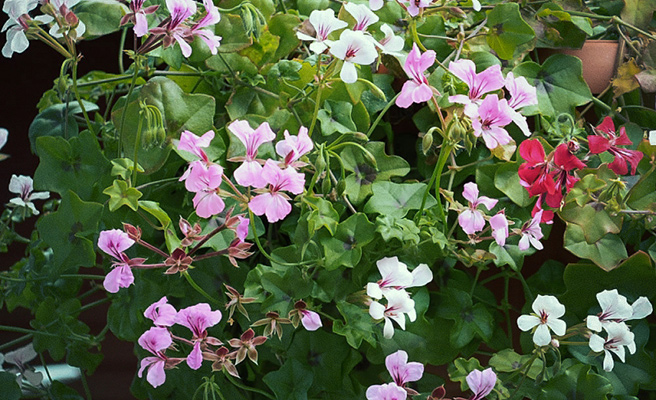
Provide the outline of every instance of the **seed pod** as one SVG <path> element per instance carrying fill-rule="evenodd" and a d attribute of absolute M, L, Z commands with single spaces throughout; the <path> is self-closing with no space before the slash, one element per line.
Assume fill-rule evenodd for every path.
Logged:
<path fill-rule="evenodd" d="M 433 137 L 432 132 L 428 132 L 423 136 L 422 141 L 422 150 L 425 156 L 426 155 L 430 152 L 433 142 Z"/>

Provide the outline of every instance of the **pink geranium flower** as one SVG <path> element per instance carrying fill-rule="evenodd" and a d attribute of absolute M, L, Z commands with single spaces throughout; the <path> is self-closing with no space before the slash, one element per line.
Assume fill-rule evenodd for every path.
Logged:
<path fill-rule="evenodd" d="M 185 181 L 185 186 L 187 190 L 196 194 L 193 199 L 193 204 L 198 216 L 202 218 L 208 218 L 221 212 L 225 206 L 223 199 L 218 195 L 219 187 L 222 182 L 222 177 L 223 171 L 222 167 L 216 164 L 211 164 L 208 166 L 199 161 L 192 163 L 189 169 L 189 173 Z"/>
<path fill-rule="evenodd" d="M 502 211 L 490 218 L 489 222 L 492 229 L 493 230 L 492 235 L 498 245 L 502 247 L 504 246 L 509 235 L 508 222 L 507 218 L 505 217 L 505 213 Z"/>
<path fill-rule="evenodd" d="M 529 196 L 535 196 L 544 193 L 554 193 L 555 189 L 555 184 L 552 178 L 549 174 L 549 167 L 544 149 L 541 143 L 538 139 L 530 139 L 522 141 L 519 147 L 520 156 L 527 162 L 520 165 L 518 173 L 520 178 L 520 183 L 527 189 Z"/>
<path fill-rule="evenodd" d="M 313 143 L 308 134 L 308 129 L 302 126 L 301 126 L 297 136 L 291 136 L 288 131 L 284 131 L 284 139 L 278 142 L 275 147 L 277 154 L 284 158 L 283 165 L 285 167 L 290 166 L 295 166 L 295 163 L 299 158 L 313 149 Z"/>
<path fill-rule="evenodd" d="M 147 380 L 153 387 L 157 387 L 163 384 L 166 378 L 164 369 L 167 365 L 168 358 L 164 354 L 166 349 L 172 345 L 172 339 L 168 329 L 161 327 L 153 327 L 144 333 L 138 340 L 140 346 L 154 355 L 154 357 L 147 357 L 141 360 L 141 364 L 138 373 L 138 377 L 142 377 L 144 370 L 148 367 Z"/>
<path fill-rule="evenodd" d="M 511 71 L 507 76 L 505 82 L 505 86 L 511 96 L 508 104 L 513 111 L 511 114 L 513 122 L 519 127 L 526 136 L 530 136 L 531 135 L 526 118 L 518 110 L 524 107 L 538 104 L 537 91 L 535 87 L 529 84 L 527 80 L 523 77 L 515 78 Z"/>
<path fill-rule="evenodd" d="M 475 115 L 476 108 L 481 104 L 481 100 L 484 94 L 501 89 L 504 86 L 505 82 L 499 65 L 494 65 L 479 73 L 476 72 L 476 66 L 472 60 L 461 59 L 450 63 L 448 69 L 452 73 L 466 83 L 469 88 L 468 96 L 460 95 L 449 96 L 449 101 L 465 105 L 465 113 L 469 116 Z"/>
<path fill-rule="evenodd" d="M 594 129 L 595 135 L 588 136 L 589 147 L 592 154 L 599 154 L 607 151 L 614 156 L 614 161 L 609 164 L 610 169 L 619 175 L 624 175 L 628 173 L 627 162 L 631 167 L 631 174 L 635 175 L 638 164 L 644 155 L 639 151 L 617 147 L 620 146 L 633 145 L 626 134 L 625 127 L 621 127 L 619 131 L 619 136 L 617 135 L 612 118 L 607 116 L 604 119 L 601 124 Z"/>
<path fill-rule="evenodd" d="M 218 51 L 217 49 L 220 45 L 221 37 L 214 34 L 214 32 L 210 29 L 203 29 L 209 26 L 217 24 L 220 20 L 220 14 L 217 7 L 213 4 L 212 0 L 203 0 L 203 3 L 206 10 L 206 15 L 193 25 L 187 35 L 191 37 L 196 36 L 200 38 L 206 43 L 210 50 L 211 54 L 215 55 Z"/>
<path fill-rule="evenodd" d="M 166 4 L 170 14 L 170 20 L 166 25 L 159 27 L 152 28 L 150 32 L 157 35 L 163 35 L 163 46 L 166 47 L 172 46 L 176 41 L 178 43 L 184 56 L 188 57 L 192 54 L 192 49 L 188 42 L 193 40 L 193 35 L 190 35 L 190 29 L 184 23 L 187 19 L 196 13 L 197 7 L 195 1 L 191 0 L 166 0 Z"/>
<path fill-rule="evenodd" d="M 226 127 L 232 133 L 243 143 L 246 148 L 246 153 L 245 157 L 239 157 L 231 158 L 230 161 L 244 161 L 234 172 L 235 181 L 243 186 L 251 186 L 259 188 L 264 187 L 266 183 L 262 176 L 262 166 L 256 160 L 258 149 L 262 144 L 270 142 L 274 140 L 276 136 L 267 122 L 262 123 L 256 130 L 252 129 L 247 121 L 241 120 L 236 120 Z"/>
<path fill-rule="evenodd" d="M 200 137 L 187 130 L 182 132 L 177 146 L 178 150 L 182 150 L 190 153 L 194 155 L 204 162 L 209 164 L 209 160 L 207 155 L 203 149 L 209 147 L 211 142 L 214 138 L 215 134 L 213 130 L 208 131 Z"/>
<path fill-rule="evenodd" d="M 503 127 L 512 122 L 511 109 L 508 105 L 506 99 L 499 100 L 497 95 L 487 95 L 473 115 L 469 115 L 472 119 L 472 127 L 474 130 L 474 134 L 477 138 L 482 136 L 487 147 L 491 149 L 510 143 L 512 139 L 508 133 Z"/>
<path fill-rule="evenodd" d="M 423 376 L 424 369 L 424 365 L 418 362 L 408 362 L 408 354 L 402 350 L 398 350 L 398 351 L 387 356 L 385 362 L 386 367 L 395 383 L 400 387 L 404 387 L 406 383 L 417 381 Z"/>
<path fill-rule="evenodd" d="M 129 287 L 135 280 L 130 267 L 142 265 L 145 259 L 141 258 L 130 259 L 124 252 L 135 243 L 125 232 L 116 229 L 99 232 L 98 247 L 117 261 L 113 264 L 113 268 L 106 276 L 103 285 L 108 292 L 115 293 L 121 288 Z"/>
<path fill-rule="evenodd" d="M 130 12 L 123 16 L 120 22 L 120 27 L 128 23 L 133 23 L 134 25 L 133 29 L 136 36 L 141 37 L 148 33 L 148 23 L 145 15 L 154 13 L 159 7 L 159 5 L 155 5 L 144 8 L 142 8 L 145 0 L 132 0 L 129 5 Z"/>
<path fill-rule="evenodd" d="M 466 378 L 467 383 L 470 389 L 475 394 L 468 400 L 478 400 L 482 399 L 489 394 L 493 390 L 497 380 L 497 376 L 491 368 L 488 368 L 482 371 L 478 370 L 474 370 L 469 373 Z"/>
<path fill-rule="evenodd" d="M 425 8 L 429 6 L 433 3 L 433 0 L 411 0 L 409 1 L 405 1 L 401 2 L 406 6 L 406 8 L 409 14 L 414 17 L 418 15 Z"/>
<path fill-rule="evenodd" d="M 458 217 L 458 223 L 468 236 L 482 230 L 485 224 L 485 218 L 483 213 L 476 208 L 482 204 L 490 211 L 497 204 L 498 200 L 483 196 L 479 196 L 478 188 L 476 183 L 470 182 L 464 185 L 463 197 L 469 202 L 469 208 L 460 213 Z"/>
<path fill-rule="evenodd" d="M 154 325 L 162 327 L 167 326 L 173 326 L 175 323 L 177 312 L 175 308 L 168 303 L 166 296 L 164 296 L 158 301 L 152 304 L 145 310 L 144 315 L 147 318 L 153 321 Z"/>
<path fill-rule="evenodd" d="M 266 214 L 267 220 L 271 223 L 284 219 L 291 211 L 290 198 L 281 191 L 287 191 L 296 194 L 302 193 L 304 189 L 305 177 L 291 168 L 282 169 L 272 160 L 267 160 L 262 170 L 261 175 L 265 182 L 269 185 L 267 189 L 259 190 L 260 194 L 249 201 L 249 208 L 257 215 L 261 215 Z"/>
<path fill-rule="evenodd" d="M 422 54 L 416 44 L 413 44 L 413 48 L 406 59 L 404 66 L 404 70 L 410 79 L 404 83 L 400 94 L 396 100 L 396 105 L 403 108 L 407 108 L 414 103 L 421 103 L 430 100 L 435 92 L 433 88 L 429 85 L 426 77 L 424 73 L 435 61 L 436 53 L 430 49 Z"/>
<path fill-rule="evenodd" d="M 393 383 L 388 384 L 378 385 L 373 385 L 368 388 L 366 392 L 366 396 L 367 400 L 403 400 L 407 399 L 407 393 L 405 389 Z"/>
<path fill-rule="evenodd" d="M 322 323 L 319 314 L 313 311 L 303 309 L 299 311 L 301 315 L 301 322 L 305 329 L 309 331 L 314 331 L 322 327 Z"/>
<path fill-rule="evenodd" d="M 194 339 L 203 339 L 207 337 L 207 333 L 206 329 L 215 325 L 221 320 L 222 315 L 220 310 L 212 311 L 208 303 L 200 303 L 180 310 L 177 314 L 175 319 L 175 323 L 189 328 L 192 332 Z"/>
<path fill-rule="evenodd" d="M 531 245 L 538 250 L 542 250 L 543 246 L 539 240 L 543 237 L 542 230 L 541 232 L 540 224 L 542 217 L 543 210 L 541 210 L 533 216 L 532 220 L 525 223 L 521 230 L 521 237 L 519 243 L 519 250 L 526 251 Z"/>
<path fill-rule="evenodd" d="M 572 174 L 575 169 L 583 169 L 586 165 L 569 151 L 567 144 L 564 143 L 557 146 L 554 152 L 552 170 L 550 173 L 551 178 L 554 182 L 554 188 L 553 193 L 546 193 L 545 200 L 550 207 L 559 208 L 564 196 L 563 187 L 566 193 L 570 191 L 579 178 Z"/>

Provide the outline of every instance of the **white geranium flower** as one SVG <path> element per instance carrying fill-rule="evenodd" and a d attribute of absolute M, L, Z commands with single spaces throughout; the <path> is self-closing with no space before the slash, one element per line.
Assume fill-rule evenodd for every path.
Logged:
<path fill-rule="evenodd" d="M 596 315 L 591 315 L 586 318 L 587 328 L 599 333 L 608 323 L 615 322 L 619 323 L 635 319 L 640 319 L 645 317 L 652 313 L 653 309 L 652 305 L 646 297 L 639 297 L 631 306 L 628 302 L 625 296 L 619 294 L 617 290 L 605 290 L 597 294 L 596 296 L 601 308 L 601 312 Z"/>
<path fill-rule="evenodd" d="M 558 301 L 556 297 L 549 295 L 545 296 L 539 294 L 531 306 L 535 314 L 520 316 L 517 321 L 519 328 L 523 331 L 528 331 L 536 327 L 533 337 L 534 343 L 539 346 L 547 346 L 551 341 L 551 335 L 549 331 L 552 330 L 557 336 L 563 336 L 566 332 L 566 323 L 558 318 L 563 316 L 565 312 L 565 307 Z"/>
<path fill-rule="evenodd" d="M 344 60 L 343 66 L 339 77 L 346 83 L 353 83 L 357 81 L 357 72 L 355 64 L 364 65 L 372 64 L 376 59 L 378 54 L 374 45 L 366 34 L 361 31 L 344 30 L 341 34 L 339 40 L 331 44 L 330 51 L 335 57 Z"/>
<path fill-rule="evenodd" d="M 614 363 L 612 353 L 615 353 L 622 362 L 625 362 L 625 353 L 624 346 L 627 346 L 631 354 L 634 354 L 636 350 L 634 339 L 634 335 L 625 323 L 610 322 L 603 327 L 608 334 L 606 339 L 596 334 L 592 334 L 589 341 L 589 345 L 592 351 L 605 353 L 603 364 L 603 369 L 608 372 L 613 369 Z"/>
<path fill-rule="evenodd" d="M 0 149 L 2 149 L 7 142 L 8 138 L 8 130 L 4 128 L 0 128 Z"/>
<path fill-rule="evenodd" d="M 415 268 L 411 273 L 406 265 L 399 261 L 396 256 L 391 258 L 387 257 L 377 261 L 377 266 L 382 278 L 377 282 L 370 282 L 367 286 L 367 295 L 376 299 L 381 299 L 386 292 L 393 290 L 399 290 L 411 287 L 415 287 L 424 286 L 433 279 L 433 275 L 427 264 L 421 264 Z"/>
<path fill-rule="evenodd" d="M 25 33 L 28 28 L 27 24 L 21 17 L 27 14 L 39 5 L 37 0 L 7 0 L 4 4 L 2 10 L 10 17 L 3 26 L 1 32 L 7 32 L 7 41 L 2 49 L 3 56 L 10 59 L 14 53 L 23 53 L 29 46 L 29 42 Z M 26 18 L 29 20 L 29 16 Z"/>
<path fill-rule="evenodd" d="M 405 316 L 407 315 L 411 322 L 416 320 L 416 312 L 414 308 L 415 303 L 405 290 L 391 290 L 383 295 L 388 302 L 386 306 L 374 301 L 370 305 L 369 313 L 376 320 L 384 319 L 383 337 L 390 339 L 394 334 L 393 319 L 405 331 Z"/>
<path fill-rule="evenodd" d="M 369 7 L 363 4 L 345 3 L 343 8 L 357 21 L 352 29 L 354 31 L 365 31 L 371 25 L 378 22 L 379 18 Z"/>
<path fill-rule="evenodd" d="M 49 199 L 49 192 L 33 192 L 33 181 L 31 177 L 27 176 L 20 176 L 12 175 L 9 185 L 9 191 L 19 195 L 18 197 L 10 199 L 10 204 L 21 207 L 26 207 L 30 209 L 34 215 L 38 215 L 39 212 L 31 201 L 41 199 Z"/>
<path fill-rule="evenodd" d="M 387 24 L 383 24 L 380 29 L 386 35 L 383 39 L 375 43 L 375 44 L 382 49 L 382 53 L 400 57 L 403 55 L 400 53 L 404 47 L 404 40 L 402 37 L 395 35 L 391 27 Z"/>
<path fill-rule="evenodd" d="M 302 32 L 297 32 L 296 35 L 300 40 L 311 41 L 310 50 L 318 54 L 322 53 L 327 49 L 329 41 L 328 37 L 333 31 L 344 28 L 348 25 L 345 21 L 339 20 L 332 9 L 328 9 L 324 10 L 313 10 L 309 17 L 309 21 L 316 33 L 315 38 Z"/>

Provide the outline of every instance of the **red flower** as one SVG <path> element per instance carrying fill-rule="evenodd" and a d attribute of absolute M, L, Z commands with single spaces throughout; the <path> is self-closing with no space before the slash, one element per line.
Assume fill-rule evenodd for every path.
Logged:
<path fill-rule="evenodd" d="M 569 173 L 571 170 L 585 168 L 586 165 L 575 156 L 569 152 L 567 144 L 560 144 L 554 151 L 553 165 L 554 169 L 550 172 L 550 176 L 555 180 L 555 189 L 553 193 L 547 193 L 546 198 L 546 203 L 551 207 L 556 208 L 560 207 L 563 196 L 563 185 L 568 193 L 579 178 Z"/>
<path fill-rule="evenodd" d="M 543 146 L 538 139 L 524 140 L 520 145 L 519 150 L 521 157 L 527 162 L 519 166 L 518 172 L 521 184 L 526 187 L 530 197 L 545 193 L 553 193 L 555 190 L 555 185 L 548 173 L 548 164 Z"/>
<path fill-rule="evenodd" d="M 607 116 L 594 130 L 595 135 L 588 136 L 589 147 L 591 154 L 599 154 L 608 151 L 614 156 L 614 161 L 608 165 L 610 169 L 619 175 L 624 175 L 628 173 L 627 161 L 631 165 L 632 175 L 636 173 L 637 166 L 643 156 L 642 152 L 618 147 L 620 145 L 633 145 L 626 134 L 625 127 L 621 127 L 619 131 L 619 136 L 616 135 L 614 123 L 611 118 Z"/>

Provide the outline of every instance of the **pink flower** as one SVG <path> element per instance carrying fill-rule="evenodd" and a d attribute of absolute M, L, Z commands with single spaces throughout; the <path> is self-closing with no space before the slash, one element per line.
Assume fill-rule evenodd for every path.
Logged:
<path fill-rule="evenodd" d="M 450 63 L 448 69 L 456 76 L 466 83 L 469 88 L 468 96 L 461 95 L 449 96 L 449 101 L 465 105 L 465 111 L 467 115 L 471 117 L 475 114 L 475 110 L 481 103 L 482 96 L 486 93 L 498 90 L 504 86 L 505 82 L 499 65 L 493 65 L 480 73 L 476 73 L 476 66 L 472 60 L 461 59 Z"/>
<path fill-rule="evenodd" d="M 259 188 L 264 187 L 266 184 L 262 176 L 262 166 L 255 159 L 260 145 L 273 141 L 276 136 L 267 122 L 262 123 L 257 129 L 253 130 L 247 121 L 237 120 L 230 124 L 227 128 L 232 133 L 243 143 L 246 148 L 246 153 L 245 158 L 239 157 L 230 159 L 230 161 L 244 161 L 243 164 L 234 171 L 235 180 L 242 186 L 251 186 Z"/>
<path fill-rule="evenodd" d="M 563 187 L 566 193 L 570 191 L 579 178 L 569 173 L 576 169 L 583 169 L 586 165 L 574 155 L 570 153 L 567 144 L 563 143 L 558 145 L 554 152 L 553 163 L 552 165 L 553 169 L 550 173 L 551 179 L 555 181 L 553 193 L 546 193 L 545 200 L 549 207 L 560 208 L 563 197 Z"/>
<path fill-rule="evenodd" d="M 211 29 L 201 29 L 208 26 L 216 24 L 220 21 L 220 15 L 217 7 L 212 2 L 212 0 L 202 0 L 207 13 L 192 27 L 188 34 L 188 35 L 200 37 L 207 45 L 213 55 L 217 54 L 217 49 L 220 45 L 221 37 L 215 35 Z"/>
<path fill-rule="evenodd" d="M 406 7 L 409 14 L 414 17 L 418 15 L 423 9 L 429 6 L 433 3 L 433 0 L 411 0 L 409 1 L 403 1 L 403 3 Z"/>
<path fill-rule="evenodd" d="M 236 229 L 236 234 L 239 241 L 241 243 L 245 241 L 247 236 L 248 236 L 249 230 L 249 226 L 250 222 L 249 218 L 246 218 L 240 215 L 236 217 L 239 219 L 239 224 Z"/>
<path fill-rule="evenodd" d="M 513 122 L 519 127 L 526 136 L 530 136 L 531 134 L 525 117 L 519 113 L 519 109 L 529 105 L 538 105 L 537 92 L 535 87 L 529 84 L 524 77 L 515 78 L 511 71 L 507 76 L 505 82 L 505 86 L 511 96 L 508 105 L 515 111 L 511 113 Z"/>
<path fill-rule="evenodd" d="M 479 107 L 475 115 L 469 115 L 472 119 L 472 126 L 476 137 L 482 136 L 487 147 L 491 149 L 510 143 L 512 139 L 508 133 L 503 127 L 512 122 L 511 109 L 508 105 L 506 99 L 499 100 L 497 95 L 487 95 Z"/>
<path fill-rule="evenodd" d="M 209 163 L 209 160 L 203 148 L 209 147 L 211 142 L 214 138 L 215 134 L 213 130 L 208 131 L 200 137 L 187 130 L 186 130 L 181 133 L 180 139 L 177 146 L 178 150 L 182 150 L 193 154 L 205 163 Z"/>
<path fill-rule="evenodd" d="M 476 183 L 470 182 L 464 185 L 463 197 L 469 201 L 469 208 L 462 212 L 458 217 L 458 222 L 462 229 L 469 235 L 482 230 L 485 224 L 485 218 L 483 213 L 476 208 L 481 204 L 484 205 L 489 211 L 497 204 L 498 200 L 484 196 L 478 197 L 479 191 Z"/>
<path fill-rule="evenodd" d="M 368 388 L 366 392 L 366 396 L 367 400 L 403 400 L 407 399 L 407 393 L 405 389 L 400 387 L 394 383 L 388 383 L 390 384 L 377 385 L 373 385 Z"/>
<path fill-rule="evenodd" d="M 152 304 L 145 310 L 144 315 L 147 318 L 152 320 L 155 325 L 160 327 L 167 326 L 174 326 L 177 313 L 177 311 L 172 305 L 168 304 L 166 296 L 164 296 L 158 301 Z"/>
<path fill-rule="evenodd" d="M 192 351 L 190 353 L 186 358 L 187 364 L 191 369 L 195 370 L 199 369 L 202 364 L 202 360 L 201 341 L 195 341 L 193 345 Z"/>
<path fill-rule="evenodd" d="M 277 154 L 284 158 L 284 167 L 294 164 L 299 158 L 313 149 L 313 142 L 309 137 L 307 128 L 301 126 L 297 136 L 291 136 L 288 131 L 284 131 L 284 139 L 278 142 L 275 147 Z"/>
<path fill-rule="evenodd" d="M 527 250 L 530 246 L 529 243 L 538 250 L 542 250 L 543 246 L 539 241 L 543 236 L 540 226 L 543 210 L 538 211 L 532 219 L 532 220 L 528 222 L 522 227 L 521 232 L 521 238 L 519 242 L 519 249 L 523 251 Z"/>
<path fill-rule="evenodd" d="M 249 207 L 256 215 L 261 215 L 266 214 L 267 220 L 271 223 L 284 219 L 291 211 L 291 206 L 289 203 L 289 197 L 281 191 L 288 191 L 294 194 L 298 194 L 302 193 L 304 189 L 305 177 L 291 168 L 281 169 L 277 165 L 273 160 L 267 160 L 262 170 L 261 176 L 269 186 L 266 190 L 261 190 L 262 193 L 250 200 Z"/>
<path fill-rule="evenodd" d="M 130 259 L 123 251 L 132 246 L 135 242 L 124 232 L 117 229 L 102 231 L 99 236 L 98 243 L 98 247 L 107 254 L 115 258 L 118 262 L 113 264 L 113 268 L 106 276 L 103 285 L 108 292 L 115 293 L 121 288 L 128 288 L 134 281 L 134 277 L 131 271 L 131 267 L 141 265 L 145 260 L 141 258 Z"/>
<path fill-rule="evenodd" d="M 497 380 L 497 376 L 491 368 L 488 368 L 482 371 L 478 370 L 474 370 L 469 373 L 466 378 L 467 383 L 471 391 L 474 392 L 474 396 L 469 399 L 472 400 L 481 400 L 493 390 Z"/>
<path fill-rule="evenodd" d="M 625 127 L 621 127 L 619 131 L 619 136 L 617 135 L 612 118 L 607 116 L 594 130 L 595 135 L 588 136 L 589 147 L 592 154 L 599 154 L 607 151 L 614 156 L 614 161 L 609 164 L 610 169 L 619 175 L 624 175 L 628 173 L 627 161 L 631 167 L 631 174 L 635 175 L 638 164 L 644 155 L 639 151 L 617 147 L 621 145 L 633 145 L 626 134 Z"/>
<path fill-rule="evenodd" d="M 224 209 L 225 205 L 222 199 L 218 194 L 219 187 L 221 184 L 223 171 L 222 167 L 216 164 L 211 164 L 208 166 L 199 161 L 190 164 L 189 173 L 185 181 L 185 186 L 187 190 L 196 194 L 193 199 L 193 204 L 198 216 L 202 218 L 208 218 L 219 213 Z"/>
<path fill-rule="evenodd" d="M 163 46 L 168 47 L 172 45 L 176 42 L 178 43 L 184 56 L 188 57 L 192 54 L 192 49 L 188 42 L 193 39 L 193 35 L 190 35 L 190 31 L 189 27 L 183 24 L 188 18 L 195 14 L 197 9 L 196 4 L 193 0 L 166 0 L 166 4 L 170 14 L 170 21 L 164 26 L 152 28 L 150 32 L 157 35 L 163 35 Z"/>
<path fill-rule="evenodd" d="M 322 327 L 322 323 L 319 314 L 315 312 L 303 309 L 304 310 L 299 310 L 301 314 L 301 322 L 307 331 L 314 331 Z"/>
<path fill-rule="evenodd" d="M 509 235 L 508 222 L 503 211 L 501 211 L 494 216 L 490 218 L 489 223 L 493 230 L 492 235 L 498 245 L 502 247 L 504 246 Z"/>
<path fill-rule="evenodd" d="M 132 0 L 129 5 L 131 12 L 124 15 L 120 22 L 120 27 L 130 22 L 134 24 L 133 29 L 137 37 L 141 37 L 148 33 L 148 23 L 145 15 L 154 13 L 159 7 L 159 5 L 155 5 L 147 7 L 144 9 L 142 8 L 145 0 Z"/>
<path fill-rule="evenodd" d="M 167 359 L 163 352 L 172 344 L 172 339 L 168 329 L 161 327 L 153 327 L 144 333 L 138 340 L 140 346 L 154 355 L 156 357 L 147 357 L 142 360 L 138 375 L 141 379 L 144 370 L 148 367 L 147 380 L 153 387 L 157 387 L 163 384 L 166 378 L 164 370 L 166 365 Z"/>
<path fill-rule="evenodd" d="M 348 25 L 347 22 L 337 19 L 332 9 L 328 9 L 324 10 L 313 10 L 308 19 L 316 33 L 316 37 L 313 37 L 299 31 L 296 34 L 300 40 L 311 41 L 310 46 L 310 50 L 317 54 L 322 53 L 328 48 L 328 37 L 333 31 L 344 28 Z"/>
<path fill-rule="evenodd" d="M 433 88 L 429 85 L 424 73 L 435 61 L 436 53 L 430 49 L 422 54 L 416 44 L 413 44 L 413 48 L 406 59 L 404 66 L 404 70 L 410 79 L 404 83 L 400 94 L 396 100 L 396 105 L 403 108 L 407 108 L 413 103 L 421 103 L 430 100 L 434 93 Z"/>
<path fill-rule="evenodd" d="M 31 177 L 22 175 L 12 175 L 8 188 L 10 192 L 17 194 L 19 196 L 9 200 L 10 204 L 14 206 L 25 207 L 31 211 L 33 215 L 38 215 L 39 213 L 32 201 L 35 200 L 44 200 L 49 198 L 49 192 L 33 192 L 33 180 Z"/>
<path fill-rule="evenodd" d="M 407 383 L 417 381 L 422 377 L 424 370 L 423 364 L 416 362 L 407 363 L 408 357 L 407 352 L 400 350 L 387 356 L 385 362 L 386 367 L 395 383 L 400 387 L 402 387 Z"/>
<path fill-rule="evenodd" d="M 203 339 L 207 337 L 206 329 L 215 325 L 221 320 L 222 316 L 220 310 L 212 311 L 208 303 L 200 303 L 181 310 L 176 314 L 175 323 L 182 325 L 190 329 L 192 332 L 194 339 Z"/>

